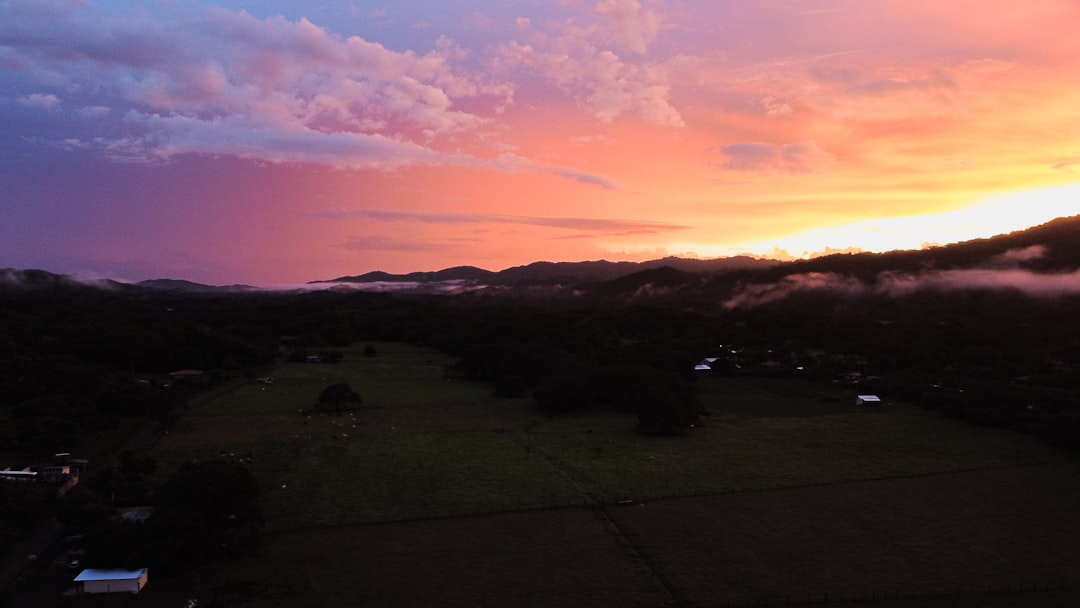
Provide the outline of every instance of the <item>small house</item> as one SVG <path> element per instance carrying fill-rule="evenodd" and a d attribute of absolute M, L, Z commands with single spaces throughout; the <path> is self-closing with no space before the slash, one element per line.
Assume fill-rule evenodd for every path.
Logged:
<path fill-rule="evenodd" d="M 135 570 L 105 569 L 86 569 L 81 572 L 73 579 L 76 584 L 76 591 L 80 593 L 139 593 L 148 581 L 148 569 L 142 568 Z"/>
<path fill-rule="evenodd" d="M 858 405 L 882 405 L 882 400 L 876 395 L 859 395 L 856 397 L 855 404 Z"/>
<path fill-rule="evenodd" d="M 79 468 L 64 464 L 66 465 L 43 466 L 39 470 L 41 479 L 47 483 L 56 487 L 56 496 L 61 497 L 79 482 Z"/>

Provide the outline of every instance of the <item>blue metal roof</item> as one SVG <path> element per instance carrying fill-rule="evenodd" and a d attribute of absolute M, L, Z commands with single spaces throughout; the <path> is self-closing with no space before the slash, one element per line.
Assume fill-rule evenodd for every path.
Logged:
<path fill-rule="evenodd" d="M 108 569 L 86 569 L 79 573 L 73 580 L 75 582 L 108 580 L 125 580 L 138 579 L 147 573 L 147 569 L 143 568 L 136 570 Z"/>

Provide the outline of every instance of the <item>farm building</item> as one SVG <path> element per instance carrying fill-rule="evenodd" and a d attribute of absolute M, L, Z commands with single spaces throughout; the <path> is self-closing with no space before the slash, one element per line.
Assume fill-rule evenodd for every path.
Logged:
<path fill-rule="evenodd" d="M 103 569 L 86 569 L 81 572 L 73 579 L 76 584 L 76 591 L 80 593 L 130 593 L 137 594 L 146 584 L 148 580 L 148 568 L 133 570 Z"/>
<path fill-rule="evenodd" d="M 882 400 L 876 395 L 859 395 L 856 397 L 855 404 L 858 405 L 882 405 Z"/>
<path fill-rule="evenodd" d="M 37 480 L 38 475 L 38 471 L 31 471 L 29 467 L 25 467 L 21 469 L 13 469 L 9 467 L 5 467 L 0 473 L 0 478 L 16 480 L 25 480 L 32 481 Z"/>

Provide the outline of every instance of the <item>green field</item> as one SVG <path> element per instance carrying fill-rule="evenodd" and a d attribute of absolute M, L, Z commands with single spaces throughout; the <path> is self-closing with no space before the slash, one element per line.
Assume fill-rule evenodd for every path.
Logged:
<path fill-rule="evenodd" d="M 902 403 L 873 409 L 853 405 L 853 394 L 842 388 L 790 379 L 702 378 L 698 391 L 710 415 L 680 437 L 640 436 L 635 417 L 602 411 L 547 419 L 526 399 L 494 400 L 491 386 L 444 377 L 449 357 L 401 345 L 376 343 L 379 357 L 363 357 L 360 343 L 337 364 L 289 363 L 274 371 L 272 383 L 253 382 L 187 412 L 153 450 L 161 475 L 187 459 L 231 458 L 244 461 L 260 480 L 269 541 L 258 557 L 228 564 L 199 585 L 250 584 L 251 606 L 559 605 L 606 606 L 719 605 L 835 597 L 934 596 L 994 586 L 1019 589 L 1031 584 L 1080 584 L 1070 573 L 1080 554 L 1061 532 L 1078 533 L 1071 514 L 1080 506 L 1080 487 L 1053 480 L 1080 477 L 1076 459 L 1022 434 L 972 426 Z M 346 381 L 364 398 L 361 407 L 340 416 L 306 412 L 327 384 Z"/>
<path fill-rule="evenodd" d="M 444 356 L 391 344 L 377 344 L 380 357 L 361 357 L 359 347 L 338 364 L 289 363 L 274 372 L 272 384 L 248 384 L 186 414 L 153 451 L 164 472 L 186 459 L 241 458 L 262 482 L 268 527 L 277 531 L 576 505 L 585 505 L 865 480 L 1055 461 L 1064 455 L 1022 434 L 973 427 L 906 405 L 870 409 L 853 406 L 839 388 L 822 397 L 821 387 L 799 381 L 710 379 L 701 382 L 703 405 L 713 413 L 682 436 L 657 438 L 639 435 L 634 417 L 607 413 L 574 415 L 548 420 L 526 400 L 495 400 L 488 385 L 443 377 Z M 364 398 L 360 408 L 340 416 L 298 411 L 309 409 L 324 385 L 345 380 Z"/>

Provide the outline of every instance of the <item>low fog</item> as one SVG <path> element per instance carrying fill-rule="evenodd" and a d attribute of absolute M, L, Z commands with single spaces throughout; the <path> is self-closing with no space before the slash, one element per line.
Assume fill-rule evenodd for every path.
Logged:
<path fill-rule="evenodd" d="M 1080 293 L 1080 268 L 1070 272 L 1042 273 L 1022 268 L 1023 263 L 1042 259 L 1048 251 L 1045 246 L 1038 245 L 1011 250 L 989 259 L 985 264 L 975 268 L 935 270 L 931 269 L 915 273 L 894 271 L 881 272 L 871 281 L 865 281 L 853 276 L 830 272 L 812 272 L 789 275 L 774 283 L 746 285 L 724 304 L 728 308 L 757 306 L 780 300 L 797 293 L 824 292 L 850 296 L 883 295 L 898 297 L 909 295 L 922 290 L 972 290 L 1007 289 L 1038 297 L 1053 297 Z"/>

